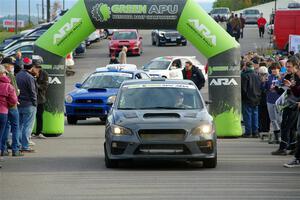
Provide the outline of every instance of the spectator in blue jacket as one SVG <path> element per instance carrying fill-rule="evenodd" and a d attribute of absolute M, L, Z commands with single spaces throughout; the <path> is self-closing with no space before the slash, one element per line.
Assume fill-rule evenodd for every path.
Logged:
<path fill-rule="evenodd" d="M 269 143 L 272 144 L 279 144 L 280 125 L 281 123 L 281 115 L 278 111 L 276 107 L 276 102 L 280 96 L 280 94 L 278 94 L 277 89 L 279 87 L 283 84 L 281 74 L 280 76 L 280 71 L 281 67 L 279 62 L 275 62 L 271 64 L 270 69 L 272 73 L 271 74 L 268 78 L 268 79 L 265 86 L 267 90 L 267 103 L 269 115 L 273 128 L 274 138 L 273 142 L 270 137 L 269 139 Z"/>
<path fill-rule="evenodd" d="M 41 67 L 32 64 L 32 60 L 28 58 L 24 58 L 23 61 L 24 65 L 24 69 L 19 72 L 16 77 L 18 88 L 19 86 L 20 92 L 19 99 L 19 103 L 18 107 L 20 116 L 19 120 L 20 120 L 21 145 L 22 147 L 21 151 L 26 153 L 26 152 L 30 153 L 35 151 L 29 147 L 29 142 L 32 131 L 37 109 L 37 90 L 35 77 L 38 75 Z"/>

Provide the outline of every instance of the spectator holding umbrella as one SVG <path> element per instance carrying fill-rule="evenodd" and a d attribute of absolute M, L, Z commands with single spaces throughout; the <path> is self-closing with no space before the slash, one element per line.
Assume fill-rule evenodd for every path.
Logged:
<path fill-rule="evenodd" d="M 0 139 L 2 139 L 3 133 L 5 129 L 7 121 L 9 108 L 12 107 L 16 106 L 18 101 L 17 99 L 16 92 L 13 86 L 11 85 L 10 80 L 6 75 L 7 72 L 4 66 L 2 65 L 0 65 L 0 92 L 1 90 L 0 97 Z M 1 151 L 1 157 L 4 156 L 4 152 Z"/>

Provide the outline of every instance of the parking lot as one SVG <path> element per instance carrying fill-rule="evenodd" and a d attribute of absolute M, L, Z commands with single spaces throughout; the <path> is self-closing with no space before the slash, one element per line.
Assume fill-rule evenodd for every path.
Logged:
<path fill-rule="evenodd" d="M 205 169 L 201 167 L 201 163 L 192 164 L 179 162 L 139 162 L 132 165 L 126 165 L 118 169 L 106 169 L 104 163 L 103 143 L 104 139 L 104 124 L 98 119 L 92 119 L 85 121 L 79 121 L 77 125 L 65 125 L 65 132 L 62 136 L 45 140 L 35 140 L 37 153 L 27 155 L 22 158 L 7 158 L 0 172 L 0 199 L 6 200 L 25 199 L 36 200 L 47 199 L 70 199 L 74 200 L 91 199 L 123 199 L 161 199 L 165 200 L 186 199 L 277 199 L 299 199 L 300 193 L 300 170 L 283 168 L 283 164 L 292 158 L 292 156 L 282 157 L 271 156 L 270 152 L 276 149 L 277 145 L 270 145 L 257 139 L 218 139 L 218 165 L 216 169 Z M 80 82 L 98 67 L 105 66 L 109 62 L 107 41 L 102 41 L 91 46 L 85 55 L 76 58 L 76 63 L 74 67 L 75 75 L 66 78 L 66 93 L 73 89 L 75 83 Z M 206 61 L 190 43 L 185 47 L 157 47 L 151 46 L 150 31 L 142 31 L 144 46 L 144 54 L 140 57 L 129 57 L 127 61 L 140 67 L 154 57 L 172 55 L 188 56 L 195 55 L 204 65 Z M 245 39 L 241 41 L 242 52 L 268 47 L 268 38 L 259 40 L 256 26 L 248 26 L 245 31 Z M 208 91 L 207 87 L 202 90 L 203 97 L 208 100 Z"/>

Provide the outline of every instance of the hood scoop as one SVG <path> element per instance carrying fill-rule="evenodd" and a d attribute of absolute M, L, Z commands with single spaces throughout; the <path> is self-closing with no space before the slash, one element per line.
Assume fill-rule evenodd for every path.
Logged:
<path fill-rule="evenodd" d="M 188 113 L 184 114 L 184 117 L 187 118 L 197 118 L 197 113 Z"/>
<path fill-rule="evenodd" d="M 180 118 L 180 115 L 177 113 L 147 113 L 142 116 L 146 119 L 153 118 Z"/>
<path fill-rule="evenodd" d="M 125 114 L 124 112 L 124 117 L 130 119 L 134 118 L 138 118 L 137 114 L 134 112 L 126 112 Z"/>
<path fill-rule="evenodd" d="M 129 43 L 129 41 L 125 40 L 121 40 L 118 42 L 123 43 Z"/>
<path fill-rule="evenodd" d="M 88 91 L 91 92 L 106 92 L 107 90 L 103 88 L 89 88 Z"/>

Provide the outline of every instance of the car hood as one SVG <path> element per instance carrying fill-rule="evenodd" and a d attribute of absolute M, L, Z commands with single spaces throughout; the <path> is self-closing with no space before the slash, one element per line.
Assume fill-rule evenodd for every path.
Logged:
<path fill-rule="evenodd" d="M 145 129 L 170 129 L 168 128 L 177 129 L 181 129 L 190 130 L 198 126 L 200 122 L 206 121 L 212 123 L 213 119 L 209 114 L 206 109 L 201 110 L 203 111 L 193 110 L 152 110 L 132 111 L 114 110 L 113 112 L 114 124 L 134 130 Z M 155 126 L 152 125 L 155 124 Z"/>
<path fill-rule="evenodd" d="M 108 98 L 109 96 L 116 95 L 119 89 L 117 88 L 118 89 L 113 88 L 115 89 L 103 89 L 99 90 L 95 89 L 87 90 L 89 89 L 76 89 L 69 93 L 73 98 L 90 98 L 94 99 L 98 97 L 103 97 L 103 98 L 107 97 Z"/>

